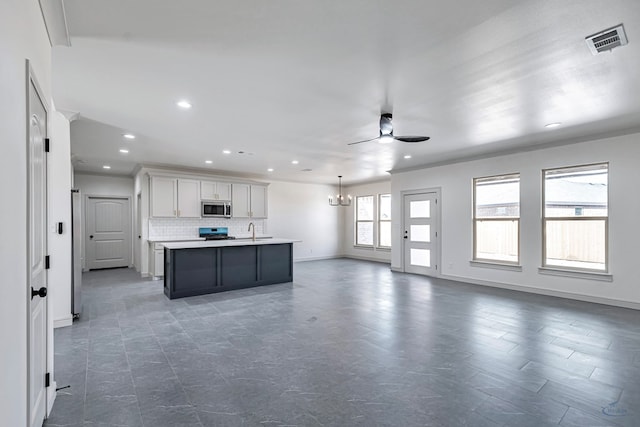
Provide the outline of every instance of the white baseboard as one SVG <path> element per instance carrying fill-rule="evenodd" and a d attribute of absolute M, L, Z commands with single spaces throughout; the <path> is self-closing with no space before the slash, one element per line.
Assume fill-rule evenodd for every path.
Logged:
<path fill-rule="evenodd" d="M 312 257 L 305 257 L 297 258 L 293 259 L 293 263 L 298 262 L 315 261 L 319 260 L 338 259 L 343 257 L 339 255 L 335 255 L 333 256 Z"/>
<path fill-rule="evenodd" d="M 57 384 L 55 380 L 53 380 L 50 385 L 47 389 L 47 408 L 46 413 L 47 417 L 49 416 L 53 407 L 54 402 L 57 395 L 56 388 L 57 388 Z"/>
<path fill-rule="evenodd" d="M 343 255 L 342 257 L 344 258 L 360 260 L 376 262 L 388 264 L 390 264 L 390 260 L 378 259 L 379 258 L 366 257 L 354 255 Z"/>
<path fill-rule="evenodd" d="M 73 322 L 73 318 L 74 317 L 70 316 L 67 318 L 58 319 L 54 320 L 54 329 L 62 327 L 71 326 Z"/>
<path fill-rule="evenodd" d="M 640 310 L 640 303 L 631 302 L 627 301 L 600 297 L 565 292 L 542 288 L 537 288 L 524 285 L 519 285 L 500 282 L 488 281 L 452 275 L 441 275 L 440 278 L 450 280 L 471 284 L 517 291 L 541 295 L 581 301 L 601 304 L 631 309 Z"/>

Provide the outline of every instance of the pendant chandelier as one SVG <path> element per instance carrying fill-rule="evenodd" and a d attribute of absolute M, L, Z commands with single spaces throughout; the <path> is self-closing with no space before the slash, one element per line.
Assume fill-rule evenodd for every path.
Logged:
<path fill-rule="evenodd" d="M 346 200 L 342 193 L 342 189 L 341 180 L 342 176 L 338 176 L 339 180 L 339 190 L 338 194 L 334 197 L 330 195 L 329 198 L 329 204 L 332 206 L 350 206 L 351 204 L 352 197 L 348 194 Z"/>

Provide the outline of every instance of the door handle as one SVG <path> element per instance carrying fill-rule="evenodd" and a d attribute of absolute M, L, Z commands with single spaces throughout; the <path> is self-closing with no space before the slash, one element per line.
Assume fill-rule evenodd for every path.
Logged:
<path fill-rule="evenodd" d="M 91 235 L 89 237 L 90 239 L 94 239 L 92 238 L 95 236 Z"/>
<path fill-rule="evenodd" d="M 47 288 L 45 287 L 41 287 L 40 289 L 36 290 L 35 291 L 33 287 L 31 287 L 31 299 L 32 299 L 36 296 L 38 296 L 42 298 L 46 297 L 47 293 Z"/>

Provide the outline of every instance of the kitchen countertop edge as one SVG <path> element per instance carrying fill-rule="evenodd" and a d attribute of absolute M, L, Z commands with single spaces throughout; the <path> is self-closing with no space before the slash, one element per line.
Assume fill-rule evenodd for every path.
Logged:
<path fill-rule="evenodd" d="M 267 239 L 259 239 L 255 240 L 247 239 L 217 240 L 184 242 L 174 242 L 162 243 L 165 248 L 172 249 L 182 249 L 199 248 L 218 247 L 241 246 L 268 245 L 293 243 L 301 242 L 301 240 L 281 238 L 269 238 Z"/>

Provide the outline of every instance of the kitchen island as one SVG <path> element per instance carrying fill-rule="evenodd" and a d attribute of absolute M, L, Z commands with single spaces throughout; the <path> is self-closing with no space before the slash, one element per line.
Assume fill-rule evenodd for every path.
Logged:
<path fill-rule="evenodd" d="M 289 282 L 293 281 L 292 262 L 293 257 L 292 246 L 296 240 L 277 238 L 260 240 L 233 240 L 176 242 L 164 243 L 164 252 L 165 273 L 164 278 L 164 293 L 170 299 L 199 295 L 258 286 Z"/>

